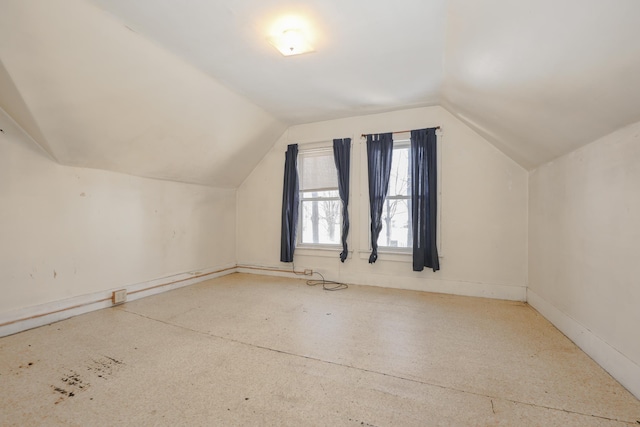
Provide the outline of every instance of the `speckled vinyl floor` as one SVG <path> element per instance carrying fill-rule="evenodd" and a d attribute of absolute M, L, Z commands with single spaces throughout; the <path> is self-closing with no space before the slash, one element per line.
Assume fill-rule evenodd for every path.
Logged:
<path fill-rule="evenodd" d="M 0 339 L 0 426 L 63 425 L 94 426 L 196 425 L 209 426 L 283 425 L 298 426 L 487 426 L 639 426 L 640 402 L 529 306 L 523 303 L 355 286 L 340 292 L 327 292 L 298 280 L 238 274 L 234 274 Z"/>

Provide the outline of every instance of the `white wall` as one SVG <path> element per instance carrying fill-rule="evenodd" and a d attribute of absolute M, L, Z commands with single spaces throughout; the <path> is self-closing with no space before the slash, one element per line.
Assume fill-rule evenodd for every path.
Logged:
<path fill-rule="evenodd" d="M 53 161 L 0 110 L 0 163 L 0 317 L 8 312 L 105 290 L 122 287 L 171 275 L 220 266 L 235 265 L 235 190 L 220 190 L 203 186 L 148 179 L 105 171 L 61 166 Z"/>
<path fill-rule="evenodd" d="M 529 203 L 529 302 L 549 319 L 638 397 L 640 394 L 640 121 L 538 168 L 530 174 Z"/>
<path fill-rule="evenodd" d="M 237 244 L 239 265 L 288 269 L 292 266 L 280 262 L 280 226 L 284 157 L 287 143 L 299 143 L 302 150 L 306 144 L 332 140 L 339 137 L 353 137 L 350 206 L 351 228 L 348 247 L 354 251 L 343 265 L 338 258 L 339 250 L 324 252 L 297 249 L 295 255 L 296 268 L 311 268 L 320 272 L 327 278 L 351 283 L 521 300 L 525 299 L 527 248 L 527 172 L 441 107 L 429 107 L 294 126 L 286 132 L 238 190 Z M 441 215 L 440 240 L 441 270 L 435 273 L 430 270 L 413 273 L 410 255 L 401 256 L 382 254 L 374 265 L 368 264 L 368 205 L 365 145 L 359 134 L 423 128 L 441 125 L 442 133 L 438 141 L 441 158 Z"/>

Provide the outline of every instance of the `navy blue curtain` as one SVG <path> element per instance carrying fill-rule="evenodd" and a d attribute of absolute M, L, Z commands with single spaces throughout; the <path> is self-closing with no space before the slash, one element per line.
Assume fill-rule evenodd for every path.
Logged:
<path fill-rule="evenodd" d="M 436 245 L 437 213 L 437 162 L 436 139 L 436 128 L 430 128 L 411 131 L 411 150 L 410 157 L 412 186 L 411 191 L 413 238 L 413 271 L 422 271 L 425 267 L 432 268 L 434 272 L 440 269 L 438 253 Z"/>
<path fill-rule="evenodd" d="M 351 138 L 346 138 L 342 139 L 333 139 L 333 146 L 334 159 L 338 175 L 338 185 L 339 195 L 342 202 L 342 227 L 341 238 L 343 249 L 340 255 L 341 262 L 344 262 L 348 255 L 347 237 L 349 230 L 349 217 L 348 212 L 350 172 L 350 158 Z"/>
<path fill-rule="evenodd" d="M 288 146 L 285 156 L 284 182 L 283 189 L 281 236 L 281 249 L 280 262 L 293 262 L 293 258 L 295 246 L 297 225 L 299 198 L 299 189 L 297 167 L 298 144 L 292 144 Z"/>
<path fill-rule="evenodd" d="M 371 225 L 371 238 L 372 252 L 369 258 L 369 263 L 374 263 L 378 257 L 377 251 L 378 247 L 377 240 L 382 227 L 382 213 L 385 200 L 388 190 L 393 149 L 393 142 L 392 133 L 374 135 L 367 135 L 368 183 L 369 181 L 369 194 Z"/>

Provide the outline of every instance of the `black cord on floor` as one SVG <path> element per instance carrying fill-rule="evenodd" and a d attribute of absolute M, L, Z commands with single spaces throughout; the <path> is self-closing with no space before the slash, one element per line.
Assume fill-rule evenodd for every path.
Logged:
<path fill-rule="evenodd" d="M 347 289 L 348 285 L 344 283 L 328 280 L 326 280 L 322 274 L 316 271 L 313 271 L 312 276 L 316 274 L 319 275 L 321 279 L 319 280 L 310 279 L 306 281 L 307 286 L 313 286 L 322 285 L 323 290 L 328 291 L 337 291 Z M 295 265 L 296 264 L 292 263 L 292 272 L 297 275 L 301 275 L 306 276 L 305 272 L 300 272 L 295 270 Z"/>

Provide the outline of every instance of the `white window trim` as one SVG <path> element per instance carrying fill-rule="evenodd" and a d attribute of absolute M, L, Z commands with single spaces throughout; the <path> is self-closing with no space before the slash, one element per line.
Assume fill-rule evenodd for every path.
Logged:
<path fill-rule="evenodd" d="M 380 245 L 379 243 L 378 248 L 378 253 L 396 254 L 401 256 L 407 254 L 412 255 L 412 247 L 399 247 Z M 393 145 L 393 150 L 398 149 L 404 149 L 406 148 L 410 150 L 411 144 L 410 139 L 404 138 L 396 140 L 394 138 Z M 389 196 L 385 197 L 385 203 L 387 199 L 388 200 L 408 200 L 412 199 L 410 194 L 406 196 Z M 371 246 L 371 237 L 370 226 L 369 229 L 369 246 Z"/>
<path fill-rule="evenodd" d="M 302 242 L 302 205 L 303 201 L 323 200 L 334 200 L 341 201 L 340 197 L 322 198 L 301 198 L 302 191 L 299 191 L 298 218 L 296 226 L 296 255 L 323 256 L 328 256 L 328 252 L 339 254 L 342 250 L 342 243 L 333 244 Z M 306 156 L 316 154 L 321 154 L 330 153 L 333 157 L 333 149 L 330 142 L 322 142 L 316 143 L 308 144 L 308 148 L 301 148 L 298 153 L 298 160 L 302 156 Z M 338 187 L 334 188 L 315 189 L 315 191 L 321 191 L 338 190 Z M 298 175 L 302 175 L 301 166 L 301 162 L 298 161 Z M 342 227 L 342 217 L 341 215 L 340 232 Z"/>
<path fill-rule="evenodd" d="M 311 247 L 304 245 L 306 246 L 296 247 L 295 255 L 298 256 L 323 257 L 337 259 L 342 251 L 342 244 L 338 247 L 333 246 L 329 247 L 321 247 L 315 246 Z M 353 251 L 349 249 L 347 259 L 351 259 L 353 255 Z"/>
<path fill-rule="evenodd" d="M 361 259 L 368 259 L 371 253 L 370 209 L 368 195 L 368 173 L 367 164 L 366 141 L 360 140 L 360 160 L 361 166 L 360 170 L 361 204 L 366 204 L 367 208 L 362 210 L 360 215 L 361 227 L 360 249 L 357 251 Z M 442 190 L 443 176 L 442 167 L 444 154 L 443 146 L 444 134 L 442 129 L 436 130 L 438 147 L 436 160 L 438 167 L 437 172 L 438 176 L 437 187 L 437 226 L 436 245 L 438 249 L 438 255 L 441 260 L 445 258 L 443 244 L 442 221 L 442 213 L 443 201 Z M 412 263 L 412 247 L 402 248 L 383 246 L 378 245 L 378 260 Z M 410 147 L 410 138 L 407 136 L 398 138 L 397 142 Z M 395 149 L 396 140 L 394 140 L 394 147 Z"/>
<path fill-rule="evenodd" d="M 391 258 L 398 258 L 397 261 L 404 261 L 404 259 L 407 255 L 411 256 L 413 251 L 412 247 L 398 247 L 382 245 L 378 244 L 378 254 L 396 255 Z M 409 138 L 401 138 L 393 141 L 393 149 L 399 149 L 410 148 L 411 144 Z M 371 232 L 370 225 L 371 221 L 370 212 L 370 206 L 368 206 L 367 213 L 367 231 L 368 253 L 370 254 L 372 250 L 371 243 Z M 385 202 L 388 200 L 405 200 L 410 199 L 410 195 L 406 196 L 389 196 L 385 197 Z M 368 174 L 367 177 L 367 186 L 365 187 L 368 192 Z M 407 262 L 411 262 L 410 258 Z M 366 157 L 366 150 L 365 152 L 365 159 Z M 368 200 L 368 193 L 367 195 L 367 202 Z"/>
<path fill-rule="evenodd" d="M 412 263 L 413 259 L 412 254 L 412 249 L 407 247 L 407 251 L 400 252 L 398 251 L 391 251 L 381 250 L 381 246 L 378 249 L 378 257 L 377 261 L 388 261 L 395 262 Z M 368 260 L 371 253 L 371 249 L 367 251 L 363 250 L 358 251 L 359 258 L 363 260 Z"/>

